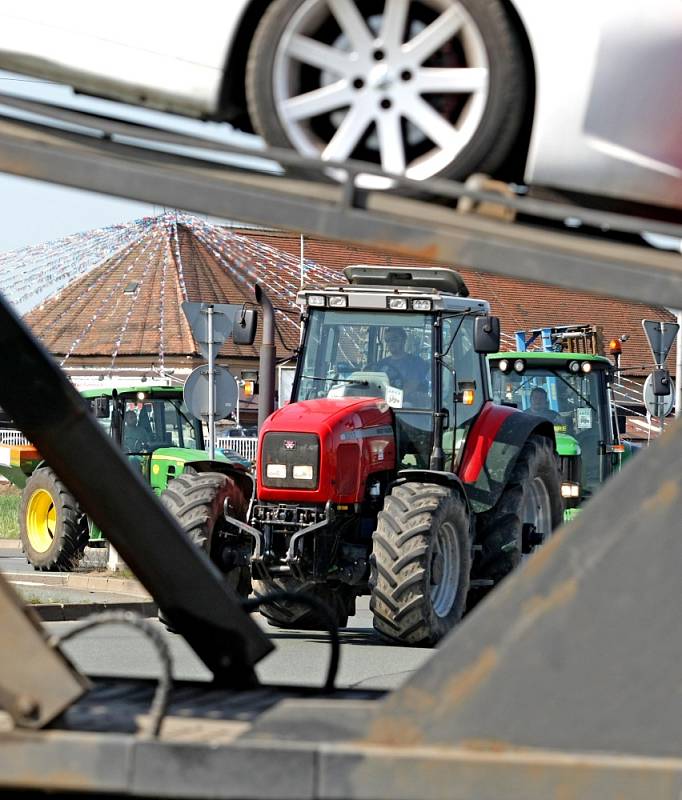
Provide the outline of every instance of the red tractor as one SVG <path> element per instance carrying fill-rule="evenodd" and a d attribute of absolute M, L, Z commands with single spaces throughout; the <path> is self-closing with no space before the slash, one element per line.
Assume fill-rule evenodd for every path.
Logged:
<path fill-rule="evenodd" d="M 434 645 L 455 625 L 470 606 L 503 577 L 562 521 L 561 481 L 555 454 L 553 425 L 545 420 L 492 402 L 485 354 L 499 349 L 499 324 L 484 301 L 471 299 L 459 274 L 445 268 L 347 267 L 348 285 L 299 293 L 305 330 L 290 402 L 264 419 L 259 436 L 256 489 L 245 516 L 229 493 L 212 504 L 219 519 L 203 524 L 224 543 L 222 566 L 226 571 L 250 568 L 254 591 L 259 595 L 300 590 L 314 594 L 331 608 L 339 626 L 345 626 L 359 595 L 369 594 L 375 629 L 392 640 L 405 644 Z M 311 628 L 326 627 L 310 607 L 282 593 L 260 609 L 273 626 Z M 266 297 L 261 388 L 266 404 L 271 396 L 272 312 Z"/>

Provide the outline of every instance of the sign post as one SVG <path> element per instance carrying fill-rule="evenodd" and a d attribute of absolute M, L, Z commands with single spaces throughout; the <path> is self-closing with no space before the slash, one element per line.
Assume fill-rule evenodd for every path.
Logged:
<path fill-rule="evenodd" d="M 184 302 L 181 307 L 186 316 L 199 350 L 207 358 L 208 396 L 208 409 L 201 415 L 207 422 L 209 443 L 209 456 L 212 460 L 215 455 L 216 385 L 216 369 L 214 364 L 216 352 L 215 345 L 219 348 L 232 333 L 237 314 L 241 312 L 242 306 L 231 304 L 219 304 L 196 302 Z"/>

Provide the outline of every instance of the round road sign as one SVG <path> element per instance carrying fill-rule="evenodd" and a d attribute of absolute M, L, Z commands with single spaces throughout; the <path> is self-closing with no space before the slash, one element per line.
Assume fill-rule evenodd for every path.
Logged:
<path fill-rule="evenodd" d="M 668 416 L 671 412 L 674 404 L 675 390 L 674 380 L 670 378 L 670 394 L 663 396 L 657 396 L 653 394 L 653 385 L 652 387 L 653 378 L 651 374 L 645 380 L 643 391 L 643 400 L 648 412 L 652 417 L 661 418 Z"/>
<path fill-rule="evenodd" d="M 209 369 L 207 364 L 195 369 L 186 380 L 183 391 L 184 401 L 192 415 L 200 419 L 208 419 L 209 409 Z M 238 388 L 236 380 L 229 370 L 223 367 L 214 366 L 214 383 L 215 387 L 214 400 L 214 411 L 215 419 L 222 419 L 228 416 L 236 406 L 238 392 Z"/>

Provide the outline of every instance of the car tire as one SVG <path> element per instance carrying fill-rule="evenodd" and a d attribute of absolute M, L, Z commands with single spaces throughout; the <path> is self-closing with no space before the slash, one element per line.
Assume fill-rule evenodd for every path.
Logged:
<path fill-rule="evenodd" d="M 347 88 L 348 107 L 368 108 L 374 125 L 385 125 L 380 108 L 390 97 L 374 102 L 384 91 L 395 93 L 394 117 L 399 117 L 406 169 L 398 169 L 401 159 L 389 154 L 401 148 L 371 147 L 366 143 L 328 148 L 332 136 L 340 127 L 338 108 L 311 118 L 292 119 L 292 112 L 285 113 L 287 100 L 330 85 L 325 69 L 300 62 L 293 43 L 301 41 L 300 33 L 331 48 L 335 59 L 343 49 L 343 32 L 335 41 L 321 6 L 329 7 L 324 0 L 304 0 L 275 0 L 260 22 L 249 51 L 246 81 L 248 108 L 254 127 L 270 145 L 293 148 L 303 155 L 316 158 L 339 151 L 338 162 L 351 157 L 376 163 L 387 171 L 420 179 L 438 176 L 463 179 L 476 172 L 492 173 L 510 153 L 520 133 L 527 107 L 529 80 L 519 37 L 500 0 L 438 0 L 445 7 L 448 3 L 465 14 L 467 47 L 460 40 L 461 32 L 414 68 L 414 80 L 421 79 L 421 65 L 437 57 L 458 67 L 479 64 L 488 71 L 486 85 L 467 94 L 423 92 L 416 87 L 417 103 L 427 94 L 441 119 L 462 125 L 467 135 L 447 138 L 448 143 L 441 154 L 430 139 L 433 153 L 429 156 L 427 135 L 414 126 L 424 125 L 438 137 L 439 123 L 431 124 L 432 115 L 423 105 L 415 106 L 395 76 L 386 90 L 375 83 L 368 53 L 360 52 L 363 68 L 352 66 L 357 72 L 354 85 L 366 87 L 355 93 Z M 405 38 L 414 39 L 413 32 L 428 3 L 411 3 Z M 389 68 L 395 62 L 394 76 L 405 59 L 401 48 L 387 48 L 386 61 Z M 317 26 L 307 20 L 316 14 L 321 18 Z M 405 123 L 405 114 L 412 115 L 410 130 Z M 374 20 L 378 15 L 366 10 L 367 17 Z M 355 7 L 373 8 L 373 2 Z M 352 81 L 342 76 L 348 87 Z M 377 134 L 376 145 L 383 140 Z M 320 58 L 307 56 L 311 62 Z"/>

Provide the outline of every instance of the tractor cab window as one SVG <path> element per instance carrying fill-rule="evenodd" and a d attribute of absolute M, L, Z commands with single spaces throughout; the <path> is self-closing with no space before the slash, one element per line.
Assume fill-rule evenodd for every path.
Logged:
<path fill-rule="evenodd" d="M 440 363 L 443 406 L 448 412 L 449 418 L 444 426 L 443 447 L 445 454 L 445 469 L 452 470 L 461 454 L 468 429 L 481 408 L 485 400 L 482 366 L 482 356 L 475 352 L 473 344 L 474 317 L 460 314 L 452 317 L 444 317 L 442 321 L 442 347 L 443 353 Z"/>
<path fill-rule="evenodd" d="M 433 318 L 426 314 L 365 311 L 320 310 L 312 312 L 306 335 L 299 373 L 292 397 L 293 401 L 326 397 L 335 398 L 354 396 L 382 397 L 394 408 L 431 408 L 432 386 Z"/>
<path fill-rule="evenodd" d="M 194 449 L 197 445 L 195 426 L 185 407 L 179 399 L 131 396 L 122 398 L 124 403 L 123 448 L 126 453 L 148 453 L 160 447 L 174 446 Z"/>
<path fill-rule="evenodd" d="M 610 423 L 608 410 L 602 406 L 604 395 L 600 385 L 604 378 L 603 370 L 582 371 L 572 372 L 567 368 L 563 369 L 527 366 L 520 373 L 512 369 L 506 374 L 493 365 L 492 374 L 493 400 L 509 404 L 547 419 L 553 423 L 556 433 L 574 437 L 580 446 L 582 462 L 581 482 L 583 491 L 588 495 L 605 479 L 603 457 L 603 442 L 609 441 L 608 427 Z"/>

